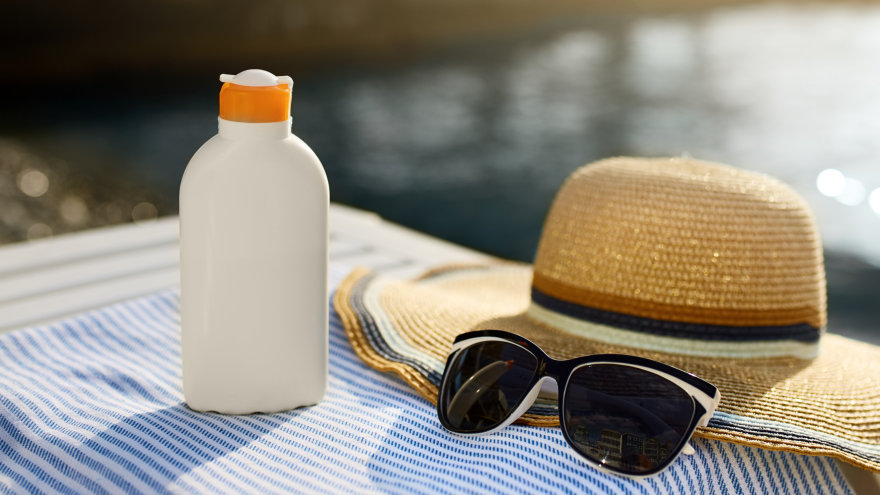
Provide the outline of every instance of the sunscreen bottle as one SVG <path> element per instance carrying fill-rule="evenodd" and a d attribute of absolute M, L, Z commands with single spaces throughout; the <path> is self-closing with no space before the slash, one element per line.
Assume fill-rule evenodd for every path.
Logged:
<path fill-rule="evenodd" d="M 318 403 L 324 396 L 327 379 L 328 345 L 327 261 L 329 191 L 325 171 L 314 152 L 291 132 L 290 101 L 293 80 L 260 70 L 247 70 L 235 75 L 221 75 L 219 132 L 197 151 L 187 166 L 180 187 L 181 313 L 183 388 L 186 403 L 193 410 L 237 414 L 277 412 Z"/>

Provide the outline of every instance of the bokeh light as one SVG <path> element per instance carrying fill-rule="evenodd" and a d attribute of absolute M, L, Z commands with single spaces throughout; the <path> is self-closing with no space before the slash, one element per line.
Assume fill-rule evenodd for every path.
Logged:
<path fill-rule="evenodd" d="M 824 195 L 830 197 L 837 197 L 842 193 L 846 187 L 846 178 L 843 173 L 836 169 L 826 169 L 818 174 L 816 181 L 817 189 Z"/>
<path fill-rule="evenodd" d="M 841 203 L 848 206 L 858 206 L 863 202 L 866 196 L 866 189 L 861 181 L 853 178 L 846 178 L 844 187 L 840 194 L 835 197 Z"/>
<path fill-rule="evenodd" d="M 158 216 L 158 210 L 154 204 L 147 202 L 140 202 L 132 208 L 131 215 L 132 220 L 137 223 L 140 222 L 145 222 L 155 220 Z"/>
<path fill-rule="evenodd" d="M 17 181 L 19 189 L 26 195 L 30 197 L 37 198 L 42 196 L 49 190 L 49 180 L 46 174 L 38 170 L 32 169 L 27 169 L 20 174 Z"/>
<path fill-rule="evenodd" d="M 880 187 L 872 191 L 869 196 L 869 204 L 872 210 L 878 215 L 880 215 Z"/>

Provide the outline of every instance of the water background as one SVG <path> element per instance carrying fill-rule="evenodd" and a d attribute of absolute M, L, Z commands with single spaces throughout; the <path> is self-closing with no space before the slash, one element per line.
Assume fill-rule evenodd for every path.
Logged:
<path fill-rule="evenodd" d="M 375 211 L 387 219 L 498 256 L 527 261 L 532 259 L 546 212 L 561 182 L 580 165 L 614 155 L 659 156 L 688 155 L 770 174 L 794 187 L 812 206 L 825 242 L 828 267 L 831 328 L 880 343 L 877 321 L 880 296 L 880 6 L 872 4 L 762 3 L 636 16 L 610 13 L 556 20 L 513 35 L 448 44 L 405 64 L 352 65 L 294 74 L 293 131 L 314 149 L 326 167 L 333 201 Z M 165 81 L 161 78 L 124 85 L 108 73 L 107 80 L 28 92 L 6 104 L 0 124 L 0 166 L 15 167 L 19 190 L 28 166 L 65 182 L 78 196 L 58 196 L 59 204 L 68 206 L 57 226 L 26 201 L 14 205 L 6 195 L 0 220 L 40 223 L 57 235 L 78 221 L 83 228 L 99 217 L 110 224 L 129 218 L 129 209 L 141 208 L 141 217 L 176 213 L 179 180 L 192 153 L 216 131 L 217 80 Z M 285 68 L 265 67 L 282 74 Z"/>

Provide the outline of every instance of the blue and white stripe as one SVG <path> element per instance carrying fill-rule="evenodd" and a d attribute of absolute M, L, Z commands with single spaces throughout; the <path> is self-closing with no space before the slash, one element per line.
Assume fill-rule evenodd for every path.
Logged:
<path fill-rule="evenodd" d="M 852 493 L 837 466 L 827 458 L 801 456 L 697 439 L 695 456 L 682 456 L 671 469 L 656 477 L 638 482 L 596 472 L 580 463 L 557 428 L 510 427 L 492 436 L 471 438 L 449 435 L 438 423 L 434 407 L 399 380 L 365 366 L 353 353 L 338 318 L 331 313 L 329 386 L 325 400 L 317 406 L 279 414 L 240 416 L 194 413 L 184 406 L 181 390 L 178 297 L 175 291 L 167 291 L 46 326 L 0 335 L 0 493 L 212 493 L 216 492 L 497 493 Z M 345 273 L 333 271 L 334 281 Z"/>

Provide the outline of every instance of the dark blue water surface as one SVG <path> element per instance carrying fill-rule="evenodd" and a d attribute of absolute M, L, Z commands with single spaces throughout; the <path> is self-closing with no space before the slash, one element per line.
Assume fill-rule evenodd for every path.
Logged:
<path fill-rule="evenodd" d="M 686 154 L 771 174 L 795 187 L 813 207 L 827 248 L 832 325 L 853 328 L 856 336 L 877 341 L 876 320 L 880 295 L 880 134 L 880 6 L 856 4 L 759 4 L 641 17 L 611 16 L 577 19 L 506 39 L 455 46 L 401 66 L 346 68 L 297 76 L 293 104 L 294 131 L 316 151 L 326 168 L 334 201 L 372 210 L 386 218 L 470 247 L 509 258 L 531 260 L 553 195 L 566 176 L 585 163 L 613 155 L 657 156 Z M 216 131 L 218 81 L 163 87 L 160 79 L 152 93 L 110 95 L 97 107 L 88 91 L 68 93 L 62 102 L 47 96 L 44 106 L 29 106 L 28 126 L 6 133 L 102 174 L 123 174 L 156 191 L 167 204 L 175 205 L 179 180 L 190 155 Z M 266 67 L 280 74 L 285 68 Z"/>

